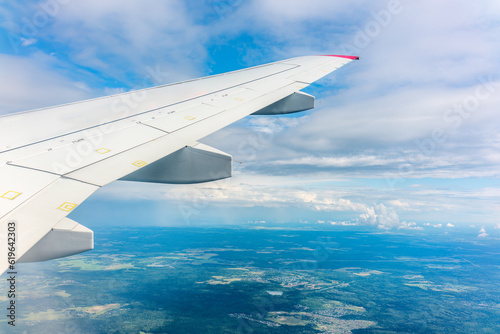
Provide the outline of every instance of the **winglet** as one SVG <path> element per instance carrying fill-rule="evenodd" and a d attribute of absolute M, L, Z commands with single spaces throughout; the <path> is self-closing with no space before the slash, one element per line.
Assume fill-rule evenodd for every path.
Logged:
<path fill-rule="evenodd" d="M 357 56 L 340 55 L 339 55 L 324 55 L 322 56 L 336 57 L 345 58 L 355 60 L 359 60 L 359 57 Z"/>

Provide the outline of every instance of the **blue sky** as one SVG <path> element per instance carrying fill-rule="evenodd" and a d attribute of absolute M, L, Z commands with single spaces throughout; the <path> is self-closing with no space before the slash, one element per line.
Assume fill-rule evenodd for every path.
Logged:
<path fill-rule="evenodd" d="M 492 233 L 500 226 L 500 152 L 500 59 L 500 4 L 496 1 L 367 1 L 276 0 L 190 1 L 107 1 L 48 0 L 17 2 L 0 1 L 0 113 L 5 114 L 219 73 L 297 56 L 324 54 L 354 54 L 362 58 L 305 90 L 318 98 L 316 110 L 284 117 L 249 117 L 204 139 L 205 143 L 232 154 L 235 161 L 233 179 L 193 186 L 154 185 L 119 182 L 102 189 L 74 213 L 74 219 L 88 226 L 104 224 L 159 225 L 236 224 L 256 221 L 283 223 L 306 221 L 310 224 L 347 224 L 372 225 L 382 229 L 442 229 L 473 225 Z"/>

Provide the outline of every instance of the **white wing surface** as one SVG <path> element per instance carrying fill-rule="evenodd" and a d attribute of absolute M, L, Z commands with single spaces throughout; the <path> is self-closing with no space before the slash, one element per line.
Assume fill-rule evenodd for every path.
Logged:
<path fill-rule="evenodd" d="M 93 232 L 65 217 L 99 188 L 119 179 L 138 181 L 168 183 L 195 183 L 219 179 L 231 176 L 231 156 L 225 153 L 198 143 L 200 139 L 250 114 L 276 114 L 296 112 L 314 107 L 314 97 L 300 92 L 306 86 L 357 58 L 348 56 L 311 56 L 292 59 L 209 77 L 101 98 L 0 117 L 0 272 L 4 272 L 14 261 L 21 262 L 39 261 L 71 255 L 93 248 Z"/>

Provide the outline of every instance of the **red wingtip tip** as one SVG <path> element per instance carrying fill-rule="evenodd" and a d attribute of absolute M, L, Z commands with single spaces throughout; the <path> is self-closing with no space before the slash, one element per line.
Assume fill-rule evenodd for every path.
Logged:
<path fill-rule="evenodd" d="M 359 60 L 359 57 L 357 56 L 340 55 L 325 55 L 323 56 L 333 57 L 337 57 L 350 59 L 355 60 Z"/>

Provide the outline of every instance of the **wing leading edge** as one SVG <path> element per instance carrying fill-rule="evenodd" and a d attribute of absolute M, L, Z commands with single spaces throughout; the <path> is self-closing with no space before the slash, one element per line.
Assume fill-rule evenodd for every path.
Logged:
<path fill-rule="evenodd" d="M 99 188 L 119 179 L 147 182 L 178 183 L 204 182 L 231 176 L 231 156 L 225 153 L 198 143 L 200 139 L 248 115 L 268 115 L 296 112 L 314 108 L 314 97 L 299 91 L 308 85 L 357 58 L 349 56 L 311 56 L 292 59 L 209 77 L 91 100 L 0 117 L 0 248 L 3 254 L 0 258 L 0 271 L 4 272 L 14 260 L 24 262 L 38 261 L 66 256 L 93 248 L 93 235 L 91 231 L 65 217 Z"/>

